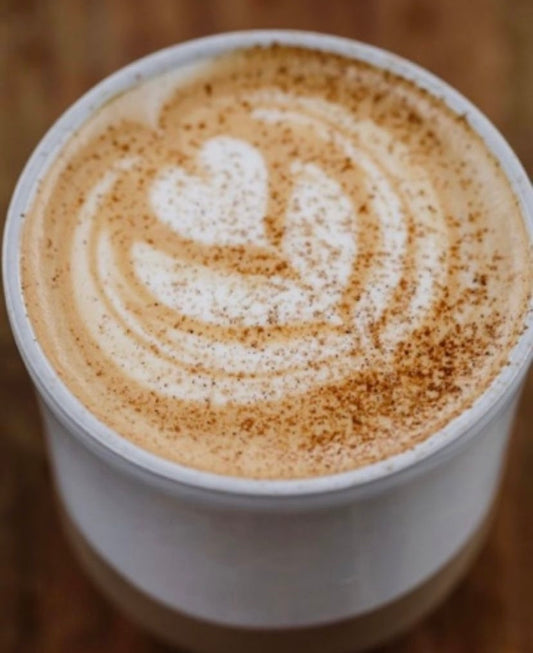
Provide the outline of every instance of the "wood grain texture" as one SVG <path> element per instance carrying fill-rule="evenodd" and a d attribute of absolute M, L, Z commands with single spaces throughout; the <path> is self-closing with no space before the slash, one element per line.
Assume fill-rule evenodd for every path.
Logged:
<path fill-rule="evenodd" d="M 529 0 L 351 0 L 113 0 L 109 1 L 51 0 L 0 0 L 0 215 L 4 216 L 12 189 L 26 158 L 46 129 L 63 110 L 94 83 L 123 64 L 156 49 L 190 38 L 219 31 L 257 27 L 287 27 L 318 30 L 361 39 L 403 54 L 439 74 L 477 103 L 504 132 L 528 169 L 533 174 L 533 2 Z M 0 652 L 32 653 L 162 653 L 171 650 L 153 641 L 113 610 L 80 571 L 60 530 L 33 392 L 10 335 L 2 302 L 0 316 Z M 403 639 L 383 649 L 381 653 L 530 653 L 533 649 L 533 383 L 531 374 L 520 407 L 499 507 L 487 546 L 465 581 L 444 606 Z"/>

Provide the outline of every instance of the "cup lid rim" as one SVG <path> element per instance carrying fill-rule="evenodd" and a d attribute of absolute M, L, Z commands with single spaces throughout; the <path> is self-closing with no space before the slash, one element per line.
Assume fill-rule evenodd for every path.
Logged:
<path fill-rule="evenodd" d="M 368 465 L 340 473 L 299 479 L 257 479 L 222 475 L 187 467 L 152 454 L 115 432 L 88 411 L 59 378 L 38 344 L 25 308 L 21 285 L 18 250 L 24 214 L 31 200 L 39 179 L 71 133 L 110 98 L 145 79 L 182 65 L 228 51 L 276 42 L 332 52 L 371 63 L 408 79 L 445 101 L 452 110 L 463 116 L 483 139 L 506 173 L 520 202 L 527 229 L 533 243 L 533 192 L 528 176 L 517 157 L 501 134 L 476 106 L 445 82 L 420 66 L 385 50 L 355 40 L 313 32 L 290 30 L 251 30 L 223 33 L 179 43 L 132 62 L 98 83 L 69 108 L 52 126 L 37 146 L 20 176 L 9 206 L 3 241 L 3 281 L 8 314 L 18 348 L 35 385 L 47 403 L 77 437 L 105 452 L 113 453 L 133 467 L 165 480 L 204 490 L 258 497 L 294 497 L 335 492 L 376 483 L 382 479 L 406 472 L 465 439 L 468 433 L 478 432 L 516 390 L 528 366 L 533 350 L 533 297 L 530 303 L 524 330 L 510 352 L 508 362 L 471 406 L 416 446 L 401 453 Z"/>

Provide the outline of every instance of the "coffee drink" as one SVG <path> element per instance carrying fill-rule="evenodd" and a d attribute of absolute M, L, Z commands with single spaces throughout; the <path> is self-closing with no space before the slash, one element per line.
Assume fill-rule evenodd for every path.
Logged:
<path fill-rule="evenodd" d="M 375 462 L 414 447 L 470 406 L 496 377 L 522 330 L 531 288 L 530 254 L 521 208 L 503 171 L 468 121 L 414 83 L 367 64 L 329 53 L 283 45 L 239 50 L 149 79 L 105 104 L 66 142 L 43 178 L 25 220 L 21 265 L 25 301 L 38 342 L 63 381 L 89 410 L 124 437 L 169 460 L 216 473 L 256 478 L 295 478 L 335 473 Z"/>

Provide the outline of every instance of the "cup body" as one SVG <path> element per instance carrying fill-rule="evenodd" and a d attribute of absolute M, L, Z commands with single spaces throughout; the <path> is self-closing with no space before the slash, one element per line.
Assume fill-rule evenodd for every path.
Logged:
<path fill-rule="evenodd" d="M 333 493 L 290 498 L 240 496 L 158 482 L 126 466 L 114 456 L 87 446 L 44 404 L 43 418 L 58 491 L 69 519 L 96 553 L 129 583 L 167 607 L 196 618 L 233 627 L 265 629 L 300 628 L 341 621 L 382 607 L 405 595 L 439 572 L 472 538 L 488 516 L 498 484 L 516 401 L 512 397 L 489 422 L 448 452 L 410 471 L 370 485 Z"/>
<path fill-rule="evenodd" d="M 295 481 L 259 481 L 227 478 L 190 470 L 147 454 L 97 422 L 64 387 L 37 345 L 23 306 L 18 257 L 21 223 L 19 216 L 30 203 L 37 181 L 71 132 L 108 99 L 141 79 L 225 50 L 277 41 L 338 52 L 374 63 L 412 79 L 442 98 L 455 110 L 466 115 L 501 162 L 523 206 L 530 233 L 533 204 L 530 184 L 521 166 L 501 136 L 470 103 L 439 80 L 410 63 L 375 48 L 343 39 L 299 32 L 266 31 L 222 35 L 180 45 L 145 58 L 116 73 L 87 94 L 54 125 L 35 152 L 22 175 L 13 198 L 4 239 L 4 278 L 8 311 L 17 344 L 38 392 L 58 494 L 68 522 L 90 552 L 134 594 L 138 593 L 159 610 L 220 628 L 278 633 L 284 631 L 298 632 L 359 619 L 359 626 L 351 634 L 350 647 L 367 646 L 403 628 L 443 596 L 464 569 L 464 564 L 454 563 L 483 530 L 497 490 L 514 413 L 531 354 L 532 334 L 530 323 L 512 354 L 510 363 L 471 409 L 413 450 L 364 469 L 328 477 Z M 184 641 L 159 619 L 144 619 L 147 608 L 136 615 L 168 638 Z M 218 644 L 193 633 L 184 643 L 202 650 L 222 650 Z M 390 615 L 373 623 L 372 614 Z M 416 603 L 409 599 L 426 588 Z M 127 607 L 128 598 L 118 600 Z"/>

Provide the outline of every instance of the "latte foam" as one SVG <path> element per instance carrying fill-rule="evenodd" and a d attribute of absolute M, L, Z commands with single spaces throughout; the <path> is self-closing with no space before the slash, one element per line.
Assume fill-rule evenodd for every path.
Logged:
<path fill-rule="evenodd" d="M 102 421 L 133 442 L 165 458 L 216 473 L 257 478 L 294 478 L 346 471 L 397 454 L 422 441 L 471 405 L 503 367 L 523 325 L 532 282 L 528 239 L 518 202 L 499 165 L 467 122 L 413 83 L 361 62 L 318 51 L 272 45 L 234 52 L 153 78 L 111 100 L 70 138 L 44 177 L 26 217 L 21 262 L 25 301 L 38 342 L 66 385 Z"/>

